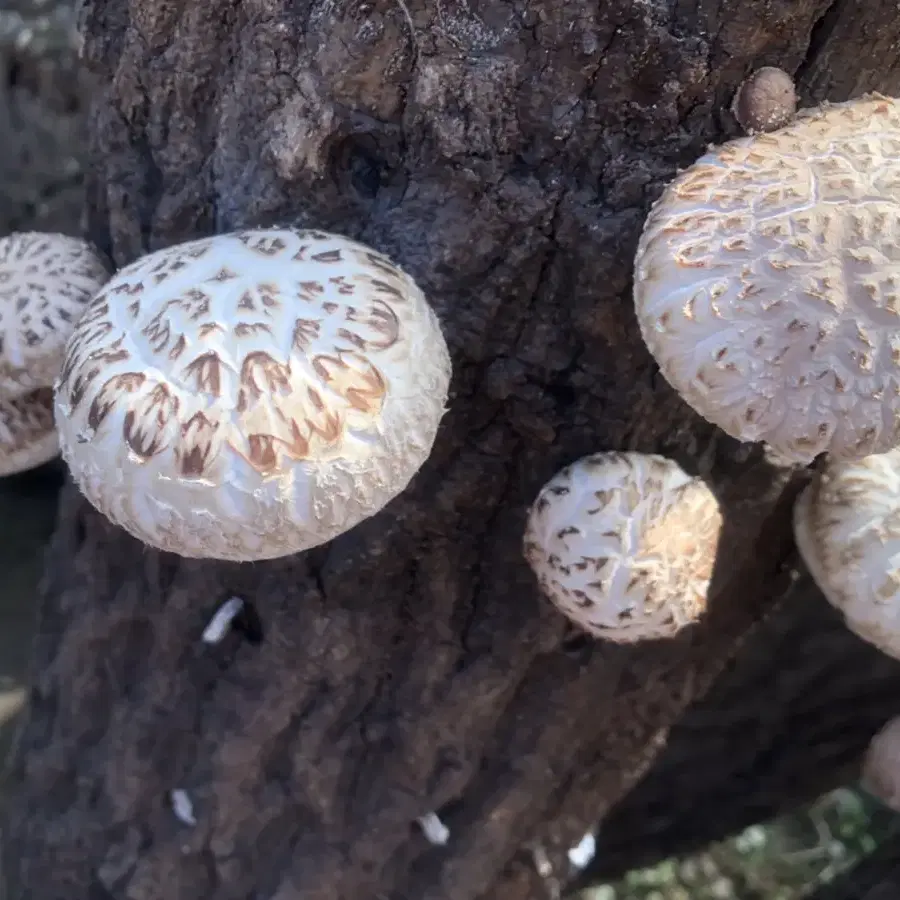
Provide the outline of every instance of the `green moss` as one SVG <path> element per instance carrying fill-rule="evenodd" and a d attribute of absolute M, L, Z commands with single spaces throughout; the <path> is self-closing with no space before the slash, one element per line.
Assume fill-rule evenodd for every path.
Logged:
<path fill-rule="evenodd" d="M 851 788 L 842 788 L 826 795 L 804 809 L 762 825 L 754 825 L 728 840 L 712 845 L 703 852 L 680 859 L 669 859 L 649 868 L 632 872 L 616 883 L 583 891 L 582 900 L 799 900 L 811 890 L 834 879 L 838 875 L 861 860 L 890 835 L 900 830 L 900 818 L 861 792 Z"/>

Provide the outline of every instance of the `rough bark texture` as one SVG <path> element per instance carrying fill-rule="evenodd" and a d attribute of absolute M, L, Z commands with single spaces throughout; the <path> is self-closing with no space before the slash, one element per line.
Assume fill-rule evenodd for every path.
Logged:
<path fill-rule="evenodd" d="M 38 230 L 76 232 L 83 203 L 82 171 L 86 152 L 85 80 L 73 46 L 73 13 L 71 4 L 62 0 L 4 0 L 0 6 L 0 184 L 0 235 L 15 230 Z"/>
<path fill-rule="evenodd" d="M 799 73 L 804 102 L 900 88 L 890 49 L 900 37 L 893 0 L 848 1 L 569 0 L 313 2 L 309 0 L 94 0 L 83 8 L 84 56 L 95 78 L 87 232 L 117 264 L 177 240 L 253 224 L 315 225 L 356 236 L 393 256 L 421 282 L 442 318 L 455 362 L 453 396 L 433 456 L 409 490 L 380 515 L 328 546 L 300 557 L 254 566 L 191 562 L 149 551 L 107 523 L 67 487 L 47 567 L 29 713 L 16 749 L 3 861 L 11 896 L 38 900 L 296 898 L 517 898 L 534 895 L 533 871 L 520 848 L 541 845 L 560 874 L 563 852 L 636 783 L 689 703 L 702 695 L 757 622 L 793 595 L 789 507 L 805 476 L 771 466 L 758 449 L 739 446 L 693 415 L 661 380 L 638 335 L 628 296 L 631 260 L 645 210 L 671 174 L 735 128 L 725 110 L 738 81 L 753 67 L 771 63 Z M 539 596 L 519 551 L 525 510 L 541 484 L 564 462 L 603 447 L 664 452 L 710 480 L 721 496 L 727 519 L 708 617 L 678 640 L 634 648 L 614 647 L 573 635 Z M 235 593 L 252 602 L 263 639 L 247 628 L 211 649 L 198 636 L 218 603 Z M 413 821 L 435 809 L 452 829 L 448 847 L 429 847 Z M 198 824 L 183 826 L 170 809 L 173 788 L 189 792 Z"/>
<path fill-rule="evenodd" d="M 900 710 L 900 663 L 875 650 L 847 630 L 839 616 L 806 578 L 798 580 L 781 606 L 753 635 L 707 696 L 692 707 L 670 733 L 668 744 L 642 782 L 608 814 L 599 828 L 595 861 L 581 876 L 582 883 L 608 879 L 662 857 L 687 852 L 812 799 L 838 784 L 856 781 L 861 757 L 872 734 Z"/>

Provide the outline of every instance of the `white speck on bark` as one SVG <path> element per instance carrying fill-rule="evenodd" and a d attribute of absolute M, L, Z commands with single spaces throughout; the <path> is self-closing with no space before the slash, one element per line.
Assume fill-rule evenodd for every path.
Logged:
<path fill-rule="evenodd" d="M 193 805 L 186 791 L 179 789 L 175 789 L 171 793 L 172 808 L 175 815 L 183 824 L 193 826 L 197 824 L 193 811 Z"/>
<path fill-rule="evenodd" d="M 578 869 L 583 869 L 589 864 L 596 854 L 596 841 L 593 833 L 587 832 L 578 844 L 568 850 L 568 857 L 571 864 Z"/>
<path fill-rule="evenodd" d="M 213 644 L 220 642 L 224 637 L 234 619 L 243 609 L 244 602 L 241 598 L 234 596 L 221 605 L 213 616 L 204 630 L 202 636 L 203 642 Z"/>
<path fill-rule="evenodd" d="M 531 847 L 531 852 L 536 871 L 542 878 L 547 879 L 553 875 L 553 867 L 546 850 L 541 844 L 536 844 Z"/>
<path fill-rule="evenodd" d="M 433 845 L 440 846 L 446 845 L 450 836 L 450 831 L 447 827 L 433 811 L 418 818 L 417 821 L 426 839 Z"/>

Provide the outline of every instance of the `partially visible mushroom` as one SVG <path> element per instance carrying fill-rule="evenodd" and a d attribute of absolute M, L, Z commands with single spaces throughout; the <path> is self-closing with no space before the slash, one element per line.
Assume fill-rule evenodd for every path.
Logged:
<path fill-rule="evenodd" d="M 867 791 L 891 809 L 900 813 L 900 718 L 895 718 L 887 723 L 871 742 L 864 758 L 861 785 Z"/>
<path fill-rule="evenodd" d="M 60 234 L 23 232 L 0 239 L 0 397 L 18 397 L 40 388 L 51 388 L 61 368 L 66 343 L 88 303 L 110 276 L 101 259 L 85 241 Z"/>
<path fill-rule="evenodd" d="M 698 413 L 741 441 L 766 441 L 785 462 L 807 463 L 824 451 L 843 458 L 859 458 L 900 445 L 900 256 L 896 253 L 900 228 L 900 102 L 876 94 L 858 100 L 800 112 L 787 128 L 714 147 L 668 186 L 647 219 L 635 260 L 634 291 L 636 311 L 643 337 L 666 379 Z"/>
<path fill-rule="evenodd" d="M 624 643 L 672 636 L 704 614 L 723 519 L 715 496 L 702 479 L 689 476 L 673 461 L 657 455 L 612 452 L 589 455 L 564 468 L 544 486 L 530 510 L 524 542 L 525 555 L 547 597 L 573 622 L 594 636 Z"/>
<path fill-rule="evenodd" d="M 20 473 L 37 467 L 49 461 L 59 454 L 59 444 L 54 423 L 52 388 L 43 388 L 33 392 L 10 399 L 0 399 L 0 477 Z"/>
<path fill-rule="evenodd" d="M 804 491 L 794 508 L 794 530 L 797 547 L 811 575 L 829 602 L 841 612 L 852 631 L 890 656 L 900 659 L 900 448 L 857 461 L 829 461 Z"/>
<path fill-rule="evenodd" d="M 349 239 L 316 231 L 261 229 L 214 236 L 155 252 L 122 269 L 93 300 L 70 341 L 56 396 L 56 416 L 63 455 L 86 498 L 111 520 L 148 545 L 185 556 L 247 561 L 289 555 L 329 541 L 378 511 L 403 489 L 429 456 L 447 400 L 451 365 L 438 320 L 416 283 L 381 254 Z"/>

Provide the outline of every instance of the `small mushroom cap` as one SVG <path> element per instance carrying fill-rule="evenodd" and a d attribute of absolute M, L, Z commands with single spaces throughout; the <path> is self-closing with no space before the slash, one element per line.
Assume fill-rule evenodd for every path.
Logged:
<path fill-rule="evenodd" d="M 4 477 L 36 468 L 48 462 L 59 454 L 59 443 L 54 423 L 53 402 L 53 391 L 50 387 L 38 389 L 30 394 L 9 399 L 0 397 L 0 476 Z"/>
<path fill-rule="evenodd" d="M 701 479 L 689 476 L 674 462 L 658 455 L 612 452 L 587 456 L 562 469 L 542 488 L 529 513 L 524 545 L 526 557 L 546 595 L 568 618 L 592 635 L 623 643 L 671 637 L 704 613 L 723 519 L 715 496 Z"/>
<path fill-rule="evenodd" d="M 732 106 L 732 113 L 746 133 L 753 134 L 772 131 L 787 124 L 796 112 L 797 100 L 793 79 L 788 73 L 779 68 L 765 66 L 755 71 L 744 80 L 737 90 Z"/>
<path fill-rule="evenodd" d="M 900 449 L 855 461 L 830 461 L 804 491 L 794 507 L 794 531 L 797 547 L 811 575 L 829 602 L 844 615 L 847 626 L 859 636 L 892 657 L 900 659 Z"/>
<path fill-rule="evenodd" d="M 635 305 L 641 331 L 665 378 L 698 413 L 742 441 L 765 441 L 785 460 L 806 464 L 824 451 L 848 460 L 887 450 L 900 443 L 900 207 L 900 104 L 886 97 L 872 96 L 859 100 L 800 112 L 791 125 L 774 133 L 736 140 L 710 151 L 669 185 L 648 216 L 635 261 Z"/>
<path fill-rule="evenodd" d="M 26 232 L 13 234 L 0 240 L 0 396 L 12 397 L 24 395 L 38 388 L 52 387 L 61 367 L 66 343 L 89 301 L 109 277 L 103 262 L 85 241 L 59 234 Z"/>
<path fill-rule="evenodd" d="M 63 455 L 86 498 L 110 519 L 148 545 L 185 556 L 243 561 L 293 554 L 328 541 L 373 514 L 404 489 L 430 453 L 447 398 L 451 366 L 438 320 L 413 280 L 375 250 L 342 237 L 314 231 L 264 229 L 214 236 L 155 252 L 122 269 L 93 300 L 71 339 L 57 390 L 56 415 Z"/>
<path fill-rule="evenodd" d="M 871 742 L 864 758 L 861 782 L 862 787 L 894 811 L 900 812 L 900 718 L 895 718 L 886 724 Z"/>

